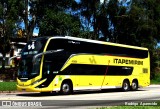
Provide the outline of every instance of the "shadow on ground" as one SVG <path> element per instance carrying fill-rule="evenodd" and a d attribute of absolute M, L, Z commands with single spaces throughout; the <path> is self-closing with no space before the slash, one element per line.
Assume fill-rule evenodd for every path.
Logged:
<path fill-rule="evenodd" d="M 105 89 L 103 90 L 94 90 L 80 91 L 76 91 L 71 94 L 73 95 L 88 94 L 105 93 L 110 93 L 123 92 L 121 89 Z M 30 92 L 31 93 L 28 92 L 26 93 L 20 93 L 15 95 L 17 96 L 21 96 L 36 97 L 51 96 L 62 96 L 62 94 L 58 92 L 51 92 L 53 93 L 48 92 L 40 93 L 36 93 L 32 92 L 34 93 Z M 141 89 L 137 90 L 138 91 L 146 91 L 144 90 L 139 90 Z M 128 91 L 127 93 L 134 92 L 132 91 Z M 64 94 L 63 96 L 65 96 Z"/>

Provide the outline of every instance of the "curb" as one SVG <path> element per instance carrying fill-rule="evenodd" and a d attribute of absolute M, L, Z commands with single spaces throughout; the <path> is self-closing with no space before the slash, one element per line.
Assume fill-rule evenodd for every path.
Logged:
<path fill-rule="evenodd" d="M 17 90 L 13 91 L 0 91 L 0 95 L 2 93 L 18 93 L 20 91 L 15 91 Z"/>
<path fill-rule="evenodd" d="M 6 95 L 19 94 L 23 94 L 34 93 L 36 92 L 26 92 L 14 91 L 0 91 L 0 96 L 2 95 Z"/>
<path fill-rule="evenodd" d="M 160 85 L 158 84 L 156 85 L 154 84 L 147 87 L 160 87 Z"/>

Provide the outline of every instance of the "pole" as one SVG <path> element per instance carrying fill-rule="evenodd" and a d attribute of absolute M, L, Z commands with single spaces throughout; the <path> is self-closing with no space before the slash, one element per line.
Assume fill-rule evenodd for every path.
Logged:
<path fill-rule="evenodd" d="M 3 41 L 3 45 L 2 56 L 3 54 L 2 63 L 2 69 L 5 69 L 5 63 L 6 57 L 6 53 L 5 49 L 6 45 L 5 42 L 6 44 L 5 39 L 6 36 L 5 31 L 5 15 L 7 8 L 6 7 L 6 3 L 4 3 L 3 6 L 3 18 L 2 22 L 3 24 L 2 23 L 3 27 L 2 31 L 3 29 L 2 33 Z"/>
<path fill-rule="evenodd" d="M 28 28 L 28 0 L 25 0 L 25 30 L 27 41 L 28 42 L 29 41 Z"/>

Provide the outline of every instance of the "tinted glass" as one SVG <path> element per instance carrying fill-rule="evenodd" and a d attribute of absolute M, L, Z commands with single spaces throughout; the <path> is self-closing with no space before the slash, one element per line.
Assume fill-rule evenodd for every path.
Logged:
<path fill-rule="evenodd" d="M 28 56 L 37 54 L 41 52 L 43 52 L 47 39 L 43 38 L 39 39 L 29 41 L 22 51 L 22 56 Z"/>
<path fill-rule="evenodd" d="M 109 75 L 131 75 L 133 70 L 133 67 L 117 66 L 113 66 L 99 65 L 95 65 L 79 64 L 71 64 L 70 66 L 66 68 L 62 73 L 61 71 L 61 74 L 68 75 L 106 75 L 104 74 Z"/>
<path fill-rule="evenodd" d="M 35 77 L 39 75 L 40 66 L 41 58 L 38 58 L 34 64 L 32 63 L 32 59 L 30 58 L 25 58 L 27 59 L 22 59 L 19 64 L 18 74 L 18 78 L 22 80 L 27 80 Z"/>
<path fill-rule="evenodd" d="M 148 56 L 148 51 L 146 50 L 142 50 L 130 48 L 115 46 L 100 44 L 87 42 L 74 40 L 62 39 L 52 39 L 49 44 L 47 48 L 47 50 L 50 50 L 63 49 L 68 52 L 70 52 L 70 54 L 77 53 L 87 53 L 98 54 L 102 54 L 118 56 L 132 57 L 139 58 L 147 58 Z"/>

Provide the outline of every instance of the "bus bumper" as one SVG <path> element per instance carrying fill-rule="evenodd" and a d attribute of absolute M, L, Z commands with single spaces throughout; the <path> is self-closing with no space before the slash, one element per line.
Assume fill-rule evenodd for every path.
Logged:
<path fill-rule="evenodd" d="M 18 91 L 29 92 L 52 92 L 53 90 L 54 89 L 46 88 L 37 88 L 30 86 L 21 86 L 17 85 L 17 89 Z"/>

